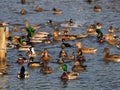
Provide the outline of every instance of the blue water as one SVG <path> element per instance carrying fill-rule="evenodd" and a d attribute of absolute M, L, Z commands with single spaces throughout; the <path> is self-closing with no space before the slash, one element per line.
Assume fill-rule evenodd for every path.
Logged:
<path fill-rule="evenodd" d="M 84 54 L 87 60 L 85 63 L 87 66 L 86 70 L 80 73 L 80 75 L 77 80 L 67 81 L 68 82 L 63 82 L 59 79 L 63 71 L 59 71 L 58 69 L 59 65 L 52 62 L 54 62 L 58 59 L 59 51 L 62 49 L 58 48 L 52 48 L 48 49 L 49 53 L 53 60 L 49 63 L 49 67 L 50 65 L 53 70 L 52 74 L 45 75 L 41 73 L 40 72 L 40 68 L 36 68 L 32 69 L 27 67 L 27 64 L 24 64 L 24 65 L 26 69 L 30 74 L 30 78 L 28 79 L 23 80 L 19 80 L 16 76 L 21 66 L 16 63 L 18 56 L 20 53 L 24 55 L 25 55 L 25 52 L 20 52 L 16 49 L 7 50 L 7 62 L 8 66 L 6 70 L 7 74 L 9 75 L 0 76 L 0 90 L 120 90 L 120 63 L 110 62 L 108 63 L 104 62 L 103 57 L 104 56 L 103 52 L 103 48 L 105 47 L 109 47 L 112 53 L 120 54 L 120 49 L 118 49 L 114 46 L 110 46 L 106 43 L 100 44 L 96 42 L 96 38 L 90 37 L 89 38 L 74 40 L 76 41 L 70 41 L 69 43 L 73 44 L 76 42 L 81 41 L 83 45 L 84 46 L 93 47 L 98 49 L 96 53 L 92 55 L 88 54 Z M 99 22 L 102 24 L 102 30 L 104 33 L 108 33 L 108 29 L 111 24 L 114 27 L 120 27 L 120 0 L 94 0 L 96 1 L 90 4 L 85 1 L 87 0 L 27 0 L 27 3 L 23 5 L 20 2 L 20 0 L 0 0 L 0 19 L 1 21 L 5 21 L 10 23 L 9 27 L 12 32 L 13 25 L 24 26 L 25 26 L 24 22 L 25 18 L 29 20 L 31 25 L 36 24 L 42 24 L 46 23 L 49 19 L 51 19 L 56 22 L 62 22 L 71 18 L 82 26 L 78 28 L 72 28 L 71 33 L 81 33 L 85 34 L 86 27 L 92 24 Z M 45 45 L 37 44 L 35 48 L 36 51 L 42 51 L 44 48 L 54 46 L 52 45 L 56 45 L 60 46 L 61 42 L 53 42 L 53 43 L 49 45 Z M 62 15 L 53 15 L 52 12 L 52 8 L 55 7 L 64 11 Z M 103 10 L 102 11 L 97 13 L 93 11 L 93 7 L 96 5 L 100 5 L 101 6 Z M 45 27 L 39 29 L 39 31 L 46 31 L 50 33 L 54 32 L 53 31 L 53 28 Z M 41 12 L 35 12 L 34 10 L 36 6 L 40 5 L 45 11 Z M 28 14 L 22 16 L 19 12 L 22 10 L 20 9 L 26 9 L 28 12 Z M 69 55 L 73 50 L 77 50 L 75 48 L 71 48 L 70 49 L 66 49 L 68 52 Z M 68 63 L 68 70 L 70 71 L 73 64 L 74 63 Z M 20 35 L 23 33 L 14 32 L 11 34 L 16 35 Z M 119 36 L 120 36 L 120 33 L 114 33 Z M 36 58 L 36 61 L 39 61 L 39 58 Z"/>

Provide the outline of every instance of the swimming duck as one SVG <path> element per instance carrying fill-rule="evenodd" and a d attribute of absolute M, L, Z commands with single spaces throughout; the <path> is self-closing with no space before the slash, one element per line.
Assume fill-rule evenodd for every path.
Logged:
<path fill-rule="evenodd" d="M 40 6 L 36 6 L 35 9 L 35 11 L 40 12 L 44 11 L 43 10 Z"/>
<path fill-rule="evenodd" d="M 0 25 L 3 26 L 8 26 L 10 24 L 7 22 L 0 22 Z"/>
<path fill-rule="evenodd" d="M 43 65 L 40 70 L 41 73 L 46 74 L 51 74 L 53 71 L 51 67 L 49 65 L 48 67 L 48 62 L 44 61 L 43 64 Z"/>
<path fill-rule="evenodd" d="M 26 0 L 21 0 L 21 4 L 25 4 L 26 2 Z"/>
<path fill-rule="evenodd" d="M 58 10 L 55 8 L 52 9 L 54 15 L 55 14 L 62 14 L 63 13 L 62 10 Z"/>
<path fill-rule="evenodd" d="M 76 40 L 76 37 L 75 36 L 65 35 L 58 35 L 60 34 L 59 30 L 55 30 L 53 33 L 53 40 L 58 41 L 62 41 L 63 39 L 66 40 Z"/>
<path fill-rule="evenodd" d="M 62 42 L 61 47 L 63 48 L 68 47 L 72 47 L 72 45 L 64 41 L 66 40 L 62 39 Z"/>
<path fill-rule="evenodd" d="M 90 25 L 92 26 L 88 26 L 86 30 L 88 31 L 86 31 L 87 35 L 96 35 L 97 34 L 96 31 L 96 26 L 94 25 Z"/>
<path fill-rule="evenodd" d="M 75 53 L 73 51 L 71 55 L 67 55 L 66 57 L 63 57 L 63 59 L 68 60 L 75 60 Z"/>
<path fill-rule="evenodd" d="M 18 71 L 17 78 L 21 79 L 25 79 L 30 77 L 29 73 L 26 71 L 25 70 L 24 66 L 22 66 L 20 70 L 20 71 L 19 73 Z"/>
<path fill-rule="evenodd" d="M 57 61 L 58 64 L 63 64 L 64 62 L 63 58 L 59 58 Z"/>
<path fill-rule="evenodd" d="M 80 75 L 79 74 L 78 72 L 68 72 L 67 69 L 67 65 L 66 64 L 62 64 L 59 68 L 59 69 L 63 69 L 64 72 L 62 73 L 61 78 L 63 80 L 73 80 L 78 79 L 76 78 Z"/>
<path fill-rule="evenodd" d="M 101 12 L 102 10 L 103 9 L 99 6 L 94 6 L 94 11 L 97 12 Z"/>
<path fill-rule="evenodd" d="M 43 61 L 47 61 L 47 62 L 51 61 L 52 58 L 48 55 L 48 51 L 47 48 L 45 48 L 42 55 L 41 54 L 41 58 Z"/>
<path fill-rule="evenodd" d="M 62 48 L 59 54 L 59 59 L 60 57 L 64 58 L 68 57 L 68 55 L 66 51 Z"/>
<path fill-rule="evenodd" d="M 32 46 L 28 49 L 30 49 L 27 53 L 28 56 L 31 57 L 36 57 L 36 54 L 33 46 Z"/>
<path fill-rule="evenodd" d="M 37 67 L 42 67 L 43 66 L 43 62 L 37 62 L 33 61 L 28 63 L 28 67 L 32 67 L 30 68 Z"/>
<path fill-rule="evenodd" d="M 77 60 L 76 62 L 75 60 L 73 67 L 72 66 L 72 71 L 77 72 L 79 72 L 85 70 L 87 68 L 85 66 L 81 65 L 81 63 Z"/>
<path fill-rule="evenodd" d="M 77 50 L 77 51 L 82 50 L 83 53 L 88 54 L 95 54 L 97 50 L 97 49 L 90 47 L 82 47 L 82 46 L 81 42 L 78 42 L 74 45 L 76 45 L 78 49 Z"/>
<path fill-rule="evenodd" d="M 25 19 L 27 20 L 24 21 L 25 23 L 26 28 L 29 28 L 30 27 L 34 29 L 35 30 L 40 28 L 40 25 L 31 25 L 29 24 L 29 20 Z"/>
<path fill-rule="evenodd" d="M 20 12 L 21 15 L 23 15 L 27 14 L 27 11 L 24 9 L 23 8 Z"/>
<path fill-rule="evenodd" d="M 26 58 L 24 58 L 22 54 L 19 54 L 18 57 L 17 63 L 20 64 L 22 64 L 27 61 Z"/>
<path fill-rule="evenodd" d="M 109 48 L 104 48 L 104 54 L 105 52 L 104 59 L 105 60 L 111 61 L 120 62 L 120 55 L 116 54 L 111 54 L 110 56 L 110 52 Z"/>
<path fill-rule="evenodd" d="M 109 40 L 114 40 L 116 36 L 116 35 L 110 32 L 108 33 L 110 34 L 105 34 L 104 36 L 106 41 Z"/>
<path fill-rule="evenodd" d="M 113 28 L 113 26 L 110 26 L 108 31 L 112 33 L 115 32 L 119 32 L 120 30 L 119 28 Z"/>

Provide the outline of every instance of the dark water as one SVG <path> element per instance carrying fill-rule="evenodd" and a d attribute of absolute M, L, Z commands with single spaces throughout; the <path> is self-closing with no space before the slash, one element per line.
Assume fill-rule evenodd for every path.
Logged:
<path fill-rule="evenodd" d="M 38 71 L 40 71 L 40 68 L 38 68 L 32 69 L 28 68 L 26 64 L 24 64 L 25 68 L 29 71 L 30 75 L 30 78 L 25 80 L 20 80 L 16 78 L 17 73 L 19 70 L 21 66 L 15 63 L 18 57 L 18 54 L 23 53 L 21 54 L 25 55 L 25 52 L 20 52 L 19 53 L 17 49 L 8 50 L 7 56 L 7 60 L 8 66 L 7 71 L 8 75 L 0 76 L 0 90 L 120 90 L 120 63 L 111 62 L 107 63 L 103 61 L 103 48 L 105 47 L 109 47 L 112 53 L 120 54 L 120 49 L 118 49 L 114 46 L 112 47 L 110 46 L 106 43 L 100 44 L 96 42 L 96 38 L 90 37 L 89 38 L 74 40 L 76 41 L 70 41 L 71 45 L 78 41 L 81 41 L 84 46 L 93 47 L 97 48 L 98 49 L 96 53 L 96 54 L 91 55 L 87 54 L 84 56 L 88 59 L 85 63 L 86 66 L 87 64 L 87 69 L 83 72 L 80 73 L 80 75 L 77 80 L 69 81 L 65 83 L 60 80 L 60 77 L 62 73 L 63 72 L 58 70 L 58 64 L 50 63 L 49 65 L 53 70 L 54 71 L 52 74 L 44 75 Z M 51 19 L 56 22 L 62 22 L 71 18 L 75 21 L 80 24 L 81 27 L 77 28 L 72 28 L 71 33 L 85 33 L 85 31 L 86 27 L 99 21 L 102 25 L 102 30 L 104 33 L 108 33 L 108 29 L 111 24 L 114 27 L 120 27 L 120 0 L 95 0 L 95 2 L 90 4 L 87 3 L 86 0 L 27 0 L 27 2 L 25 5 L 21 5 L 20 0 L 0 0 L 0 20 L 3 21 L 9 22 L 10 24 L 9 28 L 12 30 L 13 25 L 17 24 L 19 26 L 24 26 L 24 20 L 27 19 L 29 20 L 31 25 L 36 24 L 43 24 L 47 22 L 47 20 Z M 55 62 L 58 57 L 59 51 L 62 49 L 58 48 L 51 48 L 47 50 L 49 50 L 50 55 L 53 59 L 54 60 L 51 60 Z M 45 45 L 41 46 L 41 44 L 37 44 L 35 48 L 36 51 L 41 51 L 46 47 L 50 47 L 54 45 L 60 45 L 60 42 L 54 42 L 50 45 Z M 53 15 L 51 11 L 53 7 L 63 10 L 63 14 L 61 15 Z M 102 12 L 97 13 L 92 10 L 95 5 L 99 5 L 103 8 Z M 35 12 L 34 9 L 37 5 L 40 5 L 46 11 L 40 12 Z M 53 30 L 53 29 L 48 27 L 44 27 L 39 30 L 42 31 L 46 31 L 52 34 Z M 22 16 L 18 13 L 22 10 L 20 9 L 26 9 L 28 12 L 28 14 Z M 77 50 L 74 48 L 69 48 L 71 49 L 66 49 L 68 52 L 68 54 L 71 54 L 73 50 Z M 68 63 L 68 70 L 71 70 L 71 65 L 72 67 L 73 63 Z M 17 34 L 21 35 L 23 33 L 13 33 L 13 36 Z M 119 36 L 120 36 L 120 33 L 114 33 Z M 39 58 L 36 58 L 37 61 L 39 61 Z"/>

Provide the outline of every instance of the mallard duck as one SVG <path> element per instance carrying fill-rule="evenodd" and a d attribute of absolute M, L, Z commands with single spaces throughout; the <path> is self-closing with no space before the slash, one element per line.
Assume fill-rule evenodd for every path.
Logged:
<path fill-rule="evenodd" d="M 24 64 L 22 63 L 26 62 L 26 58 L 22 57 L 24 56 L 20 54 L 19 53 L 17 63 L 20 64 Z"/>
<path fill-rule="evenodd" d="M 27 14 L 27 11 L 24 9 L 23 8 L 20 12 L 21 15 L 23 15 Z"/>
<path fill-rule="evenodd" d="M 75 53 L 73 51 L 71 55 L 67 55 L 66 57 L 63 57 L 63 59 L 68 60 L 75 60 Z"/>
<path fill-rule="evenodd" d="M 105 60 L 111 61 L 120 62 L 120 55 L 116 54 L 111 54 L 110 56 L 110 52 L 109 48 L 104 48 L 104 54 L 105 52 L 104 59 Z"/>
<path fill-rule="evenodd" d="M 17 78 L 21 79 L 25 79 L 30 77 L 29 73 L 26 71 L 25 70 L 24 66 L 22 66 L 20 70 L 20 71 L 19 73 L 18 71 Z"/>
<path fill-rule="evenodd" d="M 79 72 L 85 70 L 87 68 L 85 66 L 81 65 L 81 64 L 78 60 L 76 61 L 75 62 L 72 68 L 72 71 L 77 72 Z"/>
<path fill-rule="evenodd" d="M 28 20 L 26 18 L 25 22 L 24 20 L 26 28 L 29 28 L 30 27 L 34 29 L 35 30 L 40 28 L 40 25 L 30 25 Z"/>
<path fill-rule="evenodd" d="M 26 0 L 21 0 L 21 4 L 25 4 L 26 2 Z"/>
<path fill-rule="evenodd" d="M 88 54 L 95 54 L 97 50 L 97 49 L 89 47 L 82 47 L 82 46 L 81 42 L 78 42 L 74 45 L 76 45 L 78 49 L 77 50 L 77 51 L 82 50 L 83 53 Z"/>
<path fill-rule="evenodd" d="M 57 61 L 58 64 L 63 64 L 64 62 L 63 58 L 59 58 Z"/>
<path fill-rule="evenodd" d="M 72 45 L 64 41 L 66 40 L 62 39 L 62 42 L 61 47 L 63 48 L 68 47 L 72 47 Z"/>
<path fill-rule="evenodd" d="M 96 31 L 96 26 L 94 25 L 90 25 L 92 26 L 89 26 L 86 28 L 87 32 L 86 30 L 87 35 L 96 35 L 97 34 Z"/>
<path fill-rule="evenodd" d="M 43 62 L 37 62 L 33 61 L 28 63 L 28 67 L 32 67 L 30 68 L 35 67 L 42 67 L 43 66 Z"/>
<path fill-rule="evenodd" d="M 54 15 L 55 14 L 62 14 L 63 13 L 62 10 L 58 10 L 55 8 L 52 9 Z"/>
<path fill-rule="evenodd" d="M 41 58 L 43 61 L 47 61 L 48 62 L 52 60 L 52 58 L 48 55 L 48 51 L 47 48 L 45 48 L 42 55 L 41 54 Z"/>
<path fill-rule="evenodd" d="M 46 74 L 51 74 L 53 71 L 51 67 L 47 66 L 43 66 L 40 70 L 41 73 Z"/>
<path fill-rule="evenodd" d="M 59 30 L 55 30 L 53 33 L 53 40 L 58 41 L 62 41 L 63 39 L 66 40 L 76 40 L 76 37 L 75 36 L 67 35 L 59 35 L 60 31 L 59 33 Z"/>
<path fill-rule="evenodd" d="M 59 68 L 59 69 L 63 69 L 64 72 L 62 73 L 61 78 L 63 80 L 73 80 L 78 79 L 76 78 L 80 75 L 79 74 L 78 72 L 68 72 L 67 69 L 67 65 L 66 64 L 62 64 Z"/>
<path fill-rule="evenodd" d="M 59 57 L 66 58 L 64 57 L 68 57 L 68 55 L 66 51 L 62 48 L 59 54 Z"/>
<path fill-rule="evenodd" d="M 102 11 L 102 7 L 100 6 L 94 6 L 94 8 L 93 8 L 95 12 L 101 12 Z"/>
<path fill-rule="evenodd" d="M 120 30 L 120 28 L 113 28 L 113 26 L 110 26 L 108 31 L 112 33 L 115 32 L 119 32 Z"/>
<path fill-rule="evenodd" d="M 114 40 L 116 36 L 116 35 L 110 32 L 108 33 L 110 34 L 105 34 L 104 36 L 106 41 L 109 40 Z"/>
<path fill-rule="evenodd" d="M 36 54 L 33 46 L 28 49 L 30 49 L 27 53 L 28 56 L 31 57 L 36 57 Z"/>
<path fill-rule="evenodd" d="M 35 11 L 40 12 L 44 11 L 43 10 L 40 6 L 36 6 L 35 9 Z"/>

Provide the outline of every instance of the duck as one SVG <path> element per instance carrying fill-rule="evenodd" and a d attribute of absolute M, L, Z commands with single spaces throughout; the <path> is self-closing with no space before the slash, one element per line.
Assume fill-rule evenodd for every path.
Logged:
<path fill-rule="evenodd" d="M 109 33 L 104 35 L 106 41 L 109 40 L 115 40 L 116 35 L 111 32 L 109 32 Z"/>
<path fill-rule="evenodd" d="M 41 58 L 43 61 L 47 61 L 48 62 L 52 60 L 52 59 L 48 54 L 48 50 L 49 49 L 45 48 L 41 56 Z"/>
<path fill-rule="evenodd" d="M 35 30 L 40 28 L 40 25 L 35 25 L 37 24 L 31 25 L 29 24 L 29 20 L 25 19 L 27 20 L 24 21 L 25 23 L 26 28 L 29 28 L 30 27 L 34 29 Z"/>
<path fill-rule="evenodd" d="M 36 6 L 35 9 L 35 11 L 40 12 L 44 11 L 43 10 L 40 6 Z"/>
<path fill-rule="evenodd" d="M 58 64 L 62 64 L 65 63 L 65 62 L 62 57 L 60 58 L 58 58 L 57 62 Z"/>
<path fill-rule="evenodd" d="M 40 70 L 41 73 L 46 74 L 51 74 L 53 71 L 51 67 L 47 66 L 46 67 L 42 67 Z"/>
<path fill-rule="evenodd" d="M 27 13 L 28 12 L 24 9 L 23 8 L 20 12 L 21 15 L 26 15 Z"/>
<path fill-rule="evenodd" d="M 86 54 L 95 54 L 97 50 L 96 48 L 88 47 L 82 47 L 82 43 L 80 42 L 76 42 L 76 44 L 75 44 L 77 47 L 77 51 L 82 50 L 83 53 Z"/>
<path fill-rule="evenodd" d="M 25 57 L 24 58 L 22 54 L 19 54 L 18 57 L 17 63 L 20 64 L 22 64 L 26 62 L 27 61 Z"/>
<path fill-rule="evenodd" d="M 58 29 L 56 29 L 55 31 L 54 29 L 53 36 L 53 40 L 56 41 L 62 41 L 63 39 L 66 40 L 76 40 L 76 37 L 75 36 L 65 35 L 59 35 L 60 33 Z"/>
<path fill-rule="evenodd" d="M 43 66 L 43 62 L 37 62 L 33 61 L 28 63 L 28 67 L 32 68 L 37 67 L 42 67 Z"/>
<path fill-rule="evenodd" d="M 26 71 L 24 66 L 22 66 L 20 70 L 20 72 L 18 72 L 17 77 L 17 78 L 21 79 L 25 79 L 30 77 L 29 73 Z"/>
<path fill-rule="evenodd" d="M 36 54 L 33 46 L 32 45 L 29 49 L 29 51 L 27 53 L 28 56 L 31 57 L 36 57 Z"/>
<path fill-rule="evenodd" d="M 74 65 L 72 67 L 72 71 L 77 72 L 84 71 L 86 68 L 86 66 L 81 65 L 81 64 L 77 59 L 74 63 Z"/>
<path fill-rule="evenodd" d="M 104 54 L 104 60 L 109 61 L 120 62 L 120 55 L 116 54 L 110 54 L 110 52 L 109 48 L 104 48 L 104 52 L 105 56 Z"/>
<path fill-rule="evenodd" d="M 74 47 L 72 45 L 64 41 L 66 40 L 62 39 L 62 43 L 61 46 L 62 48 L 69 47 Z"/>
<path fill-rule="evenodd" d="M 87 27 L 86 30 L 87 35 L 96 35 L 97 34 L 96 31 L 96 26 L 95 25 L 91 25 Z"/>
<path fill-rule="evenodd" d="M 102 7 L 100 6 L 94 6 L 94 11 L 97 12 L 101 12 L 102 11 Z"/>
<path fill-rule="evenodd" d="M 58 10 L 55 8 L 52 9 L 54 15 L 55 14 L 62 14 L 63 13 L 62 10 Z"/>
<path fill-rule="evenodd" d="M 71 52 L 73 53 L 70 55 L 65 56 L 67 57 L 63 57 L 63 59 L 68 60 L 75 60 L 75 52 Z"/>
<path fill-rule="evenodd" d="M 119 32 L 120 30 L 119 28 L 115 28 L 112 26 L 110 26 L 108 30 L 108 31 L 112 33 L 115 32 Z"/>
<path fill-rule="evenodd" d="M 62 69 L 64 71 L 61 76 L 61 80 L 76 80 L 78 78 L 79 74 L 80 73 L 76 72 L 70 71 L 72 72 L 67 71 L 67 65 L 65 64 L 61 64 L 63 65 L 60 65 L 59 69 Z"/>
<path fill-rule="evenodd" d="M 66 51 L 65 52 L 64 48 L 62 48 L 59 54 L 59 59 L 60 57 L 64 58 L 68 57 L 68 55 Z"/>
<path fill-rule="evenodd" d="M 21 4 L 25 4 L 26 2 L 26 0 L 21 0 Z"/>

